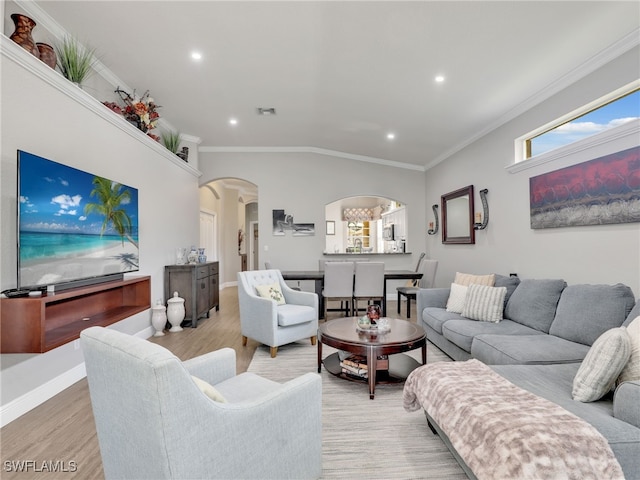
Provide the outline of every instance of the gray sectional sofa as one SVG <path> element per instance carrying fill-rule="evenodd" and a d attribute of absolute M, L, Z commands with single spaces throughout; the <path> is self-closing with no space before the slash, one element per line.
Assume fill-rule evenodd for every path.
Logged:
<path fill-rule="evenodd" d="M 572 399 L 573 380 L 590 347 L 601 334 L 612 328 L 627 325 L 640 314 L 640 300 L 636 300 L 630 288 L 624 285 L 568 285 L 562 280 L 520 280 L 516 277 L 496 275 L 495 286 L 503 286 L 507 288 L 504 304 L 503 320 L 497 323 L 471 320 L 459 314 L 445 311 L 450 289 L 442 288 L 420 290 L 417 295 L 418 319 L 427 332 L 427 338 L 454 360 L 478 359 L 514 384 L 559 405 L 590 423 L 606 438 L 628 479 L 640 479 L 640 381 L 624 382 L 612 393 L 595 402 L 583 403 Z M 450 447 L 445 434 L 435 424 L 435 429 Z M 473 478 L 473 473 L 463 464 L 468 475 Z"/>

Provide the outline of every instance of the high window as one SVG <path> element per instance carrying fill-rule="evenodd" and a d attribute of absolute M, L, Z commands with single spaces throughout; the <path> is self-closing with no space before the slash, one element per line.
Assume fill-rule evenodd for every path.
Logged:
<path fill-rule="evenodd" d="M 636 83 L 631 87 L 626 87 L 610 94 L 540 128 L 518 140 L 522 153 L 520 160 L 525 160 L 573 143 L 640 118 L 640 91 Z"/>

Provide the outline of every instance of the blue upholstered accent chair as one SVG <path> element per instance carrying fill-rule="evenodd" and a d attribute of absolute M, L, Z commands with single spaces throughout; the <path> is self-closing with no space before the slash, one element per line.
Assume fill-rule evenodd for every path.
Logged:
<path fill-rule="evenodd" d="M 282 384 L 264 378 L 252 373 L 236 374 L 235 351 L 227 347 L 183 362 L 165 348 L 143 339 L 101 327 L 91 327 L 81 332 L 81 343 L 85 359 L 90 394 L 104 470 L 105 479 L 305 479 L 318 478 L 322 473 L 321 414 L 321 377 L 315 373 L 308 373 Z M 205 390 L 217 392 L 224 402 L 214 400 L 205 394 Z"/>
<path fill-rule="evenodd" d="M 310 339 L 312 345 L 316 344 L 318 324 L 318 297 L 315 293 L 299 291 L 290 288 L 285 282 L 280 271 L 276 269 L 238 272 L 238 297 L 243 345 L 247 344 L 247 339 L 251 338 L 270 347 L 271 358 L 277 357 L 277 347 L 306 338 Z M 279 306 L 275 300 L 261 297 L 258 293 L 257 286 L 278 284 L 286 302 Z"/>

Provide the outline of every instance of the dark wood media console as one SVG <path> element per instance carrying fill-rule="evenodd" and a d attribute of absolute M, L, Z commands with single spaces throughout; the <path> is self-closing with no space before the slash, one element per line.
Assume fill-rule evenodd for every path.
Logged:
<path fill-rule="evenodd" d="M 39 297 L 27 297 L 7 299 L 0 299 L 1 312 L 0 321 L 0 353 L 43 353 L 79 338 L 81 330 L 93 326 L 108 326 L 151 307 L 150 276 L 143 276 L 67 290 L 59 293 L 47 293 Z"/>

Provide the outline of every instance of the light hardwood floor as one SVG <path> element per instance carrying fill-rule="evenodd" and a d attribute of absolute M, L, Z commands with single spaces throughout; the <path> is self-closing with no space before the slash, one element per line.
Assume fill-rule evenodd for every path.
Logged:
<path fill-rule="evenodd" d="M 0 479 L 31 479 L 58 478 L 87 480 L 104 478 L 86 377 L 0 430 Z M 258 343 L 249 339 L 247 346 L 243 347 L 241 341 L 237 288 L 224 288 L 220 293 L 220 311 L 212 310 L 208 319 L 201 320 L 196 329 L 186 328 L 180 333 L 168 334 L 163 337 L 153 337 L 149 340 L 166 347 L 181 359 L 185 360 L 222 347 L 230 347 L 236 350 L 237 372 L 246 372 Z M 54 473 L 43 471 L 46 466 L 43 462 L 58 462 L 58 467 L 73 471 Z M 29 465 L 29 471 L 13 472 L 18 461 L 35 462 Z M 388 303 L 388 314 L 396 316 L 396 301 Z M 415 302 L 412 302 L 412 321 L 415 321 Z M 329 318 L 340 316 L 338 312 L 330 312 Z M 399 318 L 404 318 L 405 306 Z"/>

